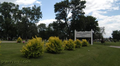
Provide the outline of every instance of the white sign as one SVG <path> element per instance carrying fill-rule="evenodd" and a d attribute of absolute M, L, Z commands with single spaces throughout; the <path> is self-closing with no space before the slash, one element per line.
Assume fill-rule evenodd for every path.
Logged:
<path fill-rule="evenodd" d="M 84 32 L 76 32 L 76 37 L 80 37 L 79 38 L 81 37 L 84 38 L 91 37 L 91 31 L 86 31 Z"/>
<path fill-rule="evenodd" d="M 91 45 L 93 45 L 93 30 L 89 31 L 81 31 L 77 32 L 75 29 L 75 36 L 74 37 L 76 41 L 76 38 L 91 38 Z"/>

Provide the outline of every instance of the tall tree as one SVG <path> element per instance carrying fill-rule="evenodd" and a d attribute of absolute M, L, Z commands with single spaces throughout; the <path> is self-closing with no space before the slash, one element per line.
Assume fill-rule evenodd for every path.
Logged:
<path fill-rule="evenodd" d="M 17 10 L 18 12 L 19 6 L 14 4 L 15 3 L 8 2 L 10 3 L 6 2 L 2 2 L 4 3 L 0 3 L 0 31 L 3 33 L 1 35 L 5 38 L 9 39 L 7 38 L 13 38 L 16 34 L 15 21 L 17 19 L 14 19 L 16 14 L 17 14 L 16 12 Z"/>
<path fill-rule="evenodd" d="M 23 9 L 18 12 L 20 14 L 21 17 L 19 17 L 21 20 L 19 21 L 21 23 L 21 26 L 20 25 L 18 25 L 18 28 L 19 30 L 18 33 L 22 33 L 22 35 L 18 35 L 21 36 L 26 39 L 29 37 L 29 33 L 34 33 L 34 34 L 30 34 L 30 35 L 34 36 L 34 34 L 37 34 L 31 31 L 31 29 L 30 28 L 33 27 L 34 24 L 34 28 L 36 28 L 35 30 L 37 30 L 37 26 L 35 25 L 35 23 L 37 23 L 41 17 L 42 18 L 42 12 L 41 12 L 40 6 L 37 7 L 35 4 L 33 7 L 24 7 L 24 8 L 22 8 Z M 23 28 L 20 28 L 22 26 Z M 23 29 L 24 28 L 24 29 Z M 21 31 L 22 30 L 22 31 Z"/>
<path fill-rule="evenodd" d="M 86 1 L 78 0 L 65 0 L 63 1 L 62 1 L 58 3 L 57 2 L 54 6 L 56 15 L 56 19 L 60 21 L 63 21 L 65 24 L 65 30 L 67 30 L 66 33 L 67 33 L 66 37 L 70 38 L 71 37 L 70 32 L 71 34 L 70 24 L 71 26 L 71 20 L 73 20 L 74 18 L 74 20 L 78 18 L 76 17 L 79 13 L 79 15 L 84 14 L 83 9 L 84 7 L 85 9 L 85 5 L 83 5 L 87 2 Z M 70 15 L 71 14 L 73 15 Z"/>

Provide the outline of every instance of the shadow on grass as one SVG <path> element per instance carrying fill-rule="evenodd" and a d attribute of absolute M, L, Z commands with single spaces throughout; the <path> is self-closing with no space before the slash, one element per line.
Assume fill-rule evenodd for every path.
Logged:
<path fill-rule="evenodd" d="M 36 57 L 32 57 L 28 58 L 23 55 L 19 55 L 19 57 L 26 60 L 35 59 L 42 59 L 44 54 L 40 55 L 42 56 Z"/>
<path fill-rule="evenodd" d="M 64 54 L 64 50 L 62 51 L 57 53 L 53 52 L 44 51 L 44 53 L 51 54 L 56 54 L 54 55 L 60 54 Z"/>
<path fill-rule="evenodd" d="M 3 66 L 1 62 L 0 60 L 0 66 Z"/>

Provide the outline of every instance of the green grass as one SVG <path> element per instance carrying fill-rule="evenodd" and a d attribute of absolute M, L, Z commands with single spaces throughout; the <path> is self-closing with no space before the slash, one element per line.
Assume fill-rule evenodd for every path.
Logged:
<path fill-rule="evenodd" d="M 120 43 L 118 42 L 114 43 L 110 42 L 106 42 L 105 44 L 98 43 L 94 43 L 94 45 L 92 46 L 84 47 L 75 49 L 74 51 L 69 51 L 65 50 L 60 54 L 56 54 L 44 53 L 41 57 L 37 58 L 28 59 L 23 57 L 21 52 L 19 51 L 21 50 L 23 45 L 26 45 L 21 43 L 18 44 L 16 43 L 2 43 L 1 46 L 0 50 L 0 54 L 3 54 L 1 55 L 0 56 L 0 66 L 118 66 L 120 65 L 119 60 L 120 62 L 120 51 L 119 53 L 120 49 L 119 48 L 115 48 L 109 47 L 111 45 L 116 46 L 120 46 Z"/>

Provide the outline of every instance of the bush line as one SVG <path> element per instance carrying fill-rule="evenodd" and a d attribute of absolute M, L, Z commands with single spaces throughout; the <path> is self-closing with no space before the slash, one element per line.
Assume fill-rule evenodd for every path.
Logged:
<path fill-rule="evenodd" d="M 28 43 L 24 46 L 23 46 L 22 50 L 20 50 L 22 53 L 24 57 L 29 58 L 33 58 L 40 57 L 44 52 L 45 51 L 51 53 L 56 53 L 54 54 L 59 53 L 60 53 L 64 50 L 75 50 L 75 48 L 81 48 L 83 46 L 89 46 L 89 44 L 86 39 L 84 39 L 81 41 L 78 39 L 74 41 L 72 39 L 66 40 L 63 41 L 58 38 L 60 37 L 49 37 L 48 42 L 45 43 L 45 47 L 44 45 L 44 41 L 43 43 L 42 38 L 38 37 L 34 38 L 28 41 Z M 20 37 L 19 36 L 18 40 L 22 39 Z"/>

